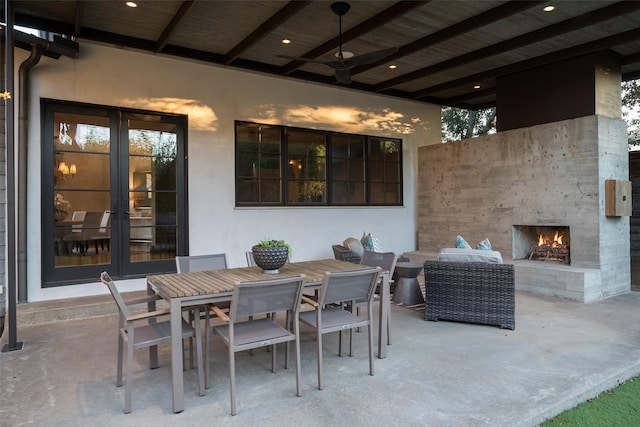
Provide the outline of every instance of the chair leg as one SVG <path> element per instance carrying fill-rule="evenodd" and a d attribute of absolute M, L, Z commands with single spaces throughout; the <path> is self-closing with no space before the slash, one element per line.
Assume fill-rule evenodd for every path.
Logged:
<path fill-rule="evenodd" d="M 118 337 L 118 350 L 117 371 L 116 386 L 121 388 L 122 384 L 123 359 L 124 356 L 123 353 L 123 344 L 124 346 L 123 338 L 121 334 L 121 332 L 119 332 Z"/>
<path fill-rule="evenodd" d="M 322 334 L 320 330 L 321 329 L 317 329 L 317 349 L 318 357 L 317 355 L 318 363 L 318 389 L 321 390 L 323 389 L 322 379 L 323 375 L 322 368 L 323 363 L 322 358 Z"/>
<path fill-rule="evenodd" d="M 201 331 L 200 312 L 199 308 L 195 308 L 195 319 L 196 317 L 195 326 L 196 354 L 198 373 L 198 377 L 199 395 L 204 397 L 205 391 L 205 384 L 203 368 L 203 359 L 202 338 Z"/>
<path fill-rule="evenodd" d="M 369 365 L 370 375 L 373 376 L 374 374 L 374 369 L 373 348 L 373 330 L 371 319 L 369 319 L 369 323 L 367 327 L 368 329 L 369 354 Z"/>
<path fill-rule="evenodd" d="M 276 373 L 276 346 L 275 344 L 269 347 L 271 347 L 272 359 L 272 373 Z"/>
<path fill-rule="evenodd" d="M 230 389 L 230 397 L 231 415 L 236 415 L 236 407 L 235 384 L 235 353 L 229 345 L 229 367 Z"/>
<path fill-rule="evenodd" d="M 349 356 L 352 357 L 353 357 L 353 328 L 351 329 L 349 329 Z"/>
<path fill-rule="evenodd" d="M 133 367 L 133 337 L 129 335 L 129 341 L 127 344 L 127 358 L 126 367 L 125 390 L 125 394 L 124 413 L 131 413 L 131 396 L 132 392 L 131 390 L 133 373 L 132 375 Z"/>
<path fill-rule="evenodd" d="M 210 316 L 208 308 L 205 314 L 205 340 L 204 344 L 205 364 L 205 388 L 208 389 L 210 388 L 210 339 L 211 335 L 210 322 Z"/>
<path fill-rule="evenodd" d="M 295 322 L 294 327 L 294 332 L 295 340 L 294 344 L 295 346 L 296 368 L 296 394 L 299 398 L 301 395 L 301 363 L 300 350 L 299 327 L 299 322 Z"/>

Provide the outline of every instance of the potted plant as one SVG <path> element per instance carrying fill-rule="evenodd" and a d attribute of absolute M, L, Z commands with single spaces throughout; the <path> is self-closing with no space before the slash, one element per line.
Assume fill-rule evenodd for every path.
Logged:
<path fill-rule="evenodd" d="M 283 240 L 265 239 L 255 244 L 252 248 L 252 252 L 256 265 L 262 268 L 264 273 L 269 274 L 277 274 L 279 270 L 287 261 L 291 253 L 291 246 Z"/>

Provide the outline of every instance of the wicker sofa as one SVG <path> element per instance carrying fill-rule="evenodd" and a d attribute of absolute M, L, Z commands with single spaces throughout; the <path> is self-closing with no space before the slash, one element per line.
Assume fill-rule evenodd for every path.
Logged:
<path fill-rule="evenodd" d="M 424 266 L 426 297 L 425 320 L 447 320 L 500 326 L 502 328 L 515 329 L 515 295 L 514 266 L 510 264 L 499 264 L 470 262 L 426 261 Z"/>

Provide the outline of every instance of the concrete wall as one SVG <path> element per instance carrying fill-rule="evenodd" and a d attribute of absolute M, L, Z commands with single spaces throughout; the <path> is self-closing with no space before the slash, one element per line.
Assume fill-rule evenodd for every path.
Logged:
<path fill-rule="evenodd" d="M 473 245 L 487 237 L 508 262 L 512 257 L 512 225 L 569 225 L 571 232 L 571 267 L 600 270 L 601 278 L 596 285 L 586 285 L 586 301 L 630 290 L 629 217 L 611 218 L 604 216 L 604 179 L 628 179 L 628 164 L 625 122 L 597 115 L 518 129 L 451 143 L 418 148 L 418 227 L 419 251 L 436 252 L 444 247 L 453 247 L 457 233 Z"/>
<path fill-rule="evenodd" d="M 47 98 L 188 114 L 190 254 L 227 252 L 231 267 L 246 265 L 245 253 L 258 239 L 269 237 L 286 239 L 293 245 L 293 261 L 332 257 L 331 245 L 351 236 L 360 237 L 365 229 L 382 239 L 384 249 L 400 253 L 416 249 L 415 218 L 416 162 L 418 146 L 440 142 L 440 107 L 364 93 L 331 85 L 323 86 L 136 52 L 89 44 L 80 41 L 80 57 L 76 60 L 63 57 L 58 60 L 44 58 L 31 72 L 31 103 L 29 111 L 28 256 L 28 300 L 33 301 L 102 293 L 104 287 L 93 284 L 41 289 L 40 169 L 40 98 Z M 401 138 L 403 142 L 404 206 L 376 208 L 292 208 L 236 209 L 234 205 L 234 119 Z M 144 280 L 122 281 L 123 290 L 143 289 Z M 27 52 L 16 50 L 16 65 L 27 57 Z"/>

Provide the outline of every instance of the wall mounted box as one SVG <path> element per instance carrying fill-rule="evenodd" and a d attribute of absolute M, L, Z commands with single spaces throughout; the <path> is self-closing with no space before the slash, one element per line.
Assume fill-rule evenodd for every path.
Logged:
<path fill-rule="evenodd" d="M 605 180 L 605 216 L 631 216 L 632 212 L 631 197 L 631 181 L 615 180 Z"/>

